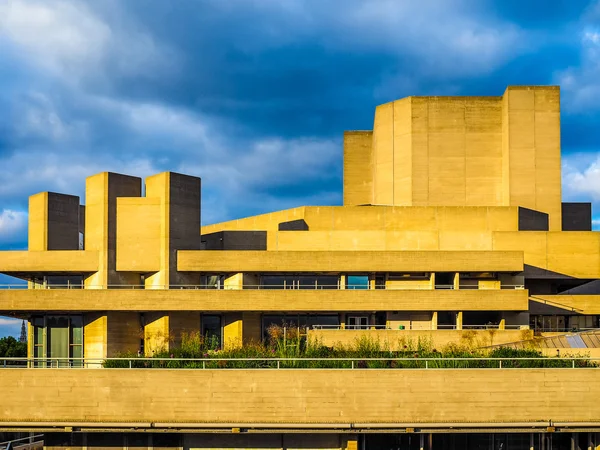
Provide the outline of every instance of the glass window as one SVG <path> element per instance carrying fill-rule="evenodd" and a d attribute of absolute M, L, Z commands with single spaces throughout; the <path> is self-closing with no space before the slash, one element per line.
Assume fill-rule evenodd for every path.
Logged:
<path fill-rule="evenodd" d="M 202 284 L 205 289 L 223 289 L 225 279 L 225 275 L 217 274 L 208 274 L 203 276 Z"/>
<path fill-rule="evenodd" d="M 48 361 L 54 366 L 63 366 L 71 364 L 82 364 L 81 361 L 69 361 L 68 358 L 83 358 L 83 323 L 82 316 L 47 316 L 32 318 L 33 332 L 33 356 L 36 358 L 58 358 L 52 361 Z M 36 362 L 35 366 L 42 366 L 45 362 Z"/>
<path fill-rule="evenodd" d="M 369 289 L 369 277 L 366 275 L 349 275 L 347 278 L 347 284 L 346 289 Z"/>
<path fill-rule="evenodd" d="M 202 316 L 201 323 L 202 331 L 204 338 L 208 344 L 209 347 L 213 349 L 217 349 L 221 347 L 221 315 L 207 315 L 203 314 Z"/>

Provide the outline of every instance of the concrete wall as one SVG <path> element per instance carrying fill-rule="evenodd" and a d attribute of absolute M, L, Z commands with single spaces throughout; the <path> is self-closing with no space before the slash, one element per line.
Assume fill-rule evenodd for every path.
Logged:
<path fill-rule="evenodd" d="M 344 133 L 344 187 L 343 185 L 344 205 L 350 206 L 373 203 L 373 190 L 372 173 L 373 169 L 372 160 L 372 141 L 373 135 L 372 131 L 348 131 Z"/>
<path fill-rule="evenodd" d="M 529 330 L 482 330 L 401 330 L 397 329 L 385 330 L 308 330 L 309 339 L 313 339 L 326 346 L 352 347 L 361 339 L 366 338 L 378 342 L 384 347 L 394 350 L 402 350 L 404 346 L 417 345 L 419 340 L 439 350 L 450 344 L 468 345 L 475 347 L 483 347 L 515 342 L 533 337 L 533 332 Z"/>
<path fill-rule="evenodd" d="M 0 382 L 3 394 L 3 405 L 0 411 L 0 426 L 4 427 L 11 423 L 60 423 L 68 426 L 83 423 L 137 423 L 138 428 L 152 423 L 159 428 L 169 423 L 222 424 L 292 424 L 441 423 L 445 424 L 470 422 L 495 424 L 545 421 L 568 422 L 597 422 L 600 415 L 600 380 L 595 369 L 521 369 L 379 370 L 375 369 L 255 370 L 221 370 L 49 369 L 9 369 L 1 371 Z"/>
<path fill-rule="evenodd" d="M 0 290 L 0 312 L 21 311 L 174 311 L 228 311 L 232 312 L 281 311 L 291 312 L 386 311 L 528 311 L 528 291 L 523 289 L 449 290 L 263 290 L 256 289 L 240 290 L 198 290 L 194 289 L 166 290 L 89 290 Z"/>
<path fill-rule="evenodd" d="M 86 278 L 85 283 L 86 287 L 99 288 L 108 285 L 140 285 L 140 275 L 116 271 L 117 223 L 117 197 L 141 197 L 141 178 L 106 172 L 86 178 L 85 241 L 85 249 L 95 251 L 99 253 L 99 262 L 98 271 Z"/>
<path fill-rule="evenodd" d="M 537 295 L 531 298 L 532 301 L 541 302 L 547 301 L 547 304 L 554 307 L 567 310 L 564 312 L 573 313 L 573 309 L 577 314 L 590 315 L 600 315 L 600 295 Z M 560 313 L 558 310 L 556 313 Z"/>
<path fill-rule="evenodd" d="M 28 247 L 30 251 L 65 250 L 79 250 L 79 197 L 51 192 L 43 192 L 29 197 L 29 210 Z"/>
<path fill-rule="evenodd" d="M 481 271 L 518 272 L 523 270 L 522 254 L 517 251 L 512 252 L 446 251 L 435 252 L 427 251 L 408 251 L 404 252 L 384 251 L 280 251 L 276 252 L 260 251 L 179 251 L 178 256 L 178 270 L 183 271 L 197 271 L 223 273 L 252 272 L 414 272 L 430 271 L 437 272 Z M 311 234 L 305 232 L 296 233 Z"/>

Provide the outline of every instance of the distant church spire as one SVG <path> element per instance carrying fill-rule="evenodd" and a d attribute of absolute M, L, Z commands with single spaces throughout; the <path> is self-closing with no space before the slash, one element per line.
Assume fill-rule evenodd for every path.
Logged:
<path fill-rule="evenodd" d="M 26 343 L 27 341 L 27 330 L 26 325 L 24 320 L 23 319 L 21 327 L 21 331 L 19 341 L 22 343 Z"/>

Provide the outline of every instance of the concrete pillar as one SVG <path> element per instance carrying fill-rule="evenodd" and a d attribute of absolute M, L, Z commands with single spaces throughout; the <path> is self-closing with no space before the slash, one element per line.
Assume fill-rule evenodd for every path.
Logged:
<path fill-rule="evenodd" d="M 453 283 L 453 289 L 458 290 L 460 287 L 460 273 L 456 273 L 454 274 Z"/>
<path fill-rule="evenodd" d="M 345 329 L 346 321 L 346 314 L 344 313 L 339 313 L 339 314 L 340 329 Z"/>
<path fill-rule="evenodd" d="M 224 289 L 235 290 L 239 290 L 243 289 L 243 285 L 244 281 L 243 273 L 237 273 L 225 278 L 224 283 Z"/>
<path fill-rule="evenodd" d="M 161 351 L 169 349 L 170 334 L 169 331 L 169 317 L 167 313 L 157 312 L 153 313 L 145 313 L 144 316 L 145 320 L 144 333 L 144 352 L 146 357 L 150 357 Z"/>
<path fill-rule="evenodd" d="M 456 313 L 456 329 L 458 330 L 462 330 L 463 328 L 463 313 L 464 312 L 460 311 Z"/>
<path fill-rule="evenodd" d="M 419 450 L 425 450 L 425 436 L 424 434 L 420 434 L 420 439 Z"/>
<path fill-rule="evenodd" d="M 200 178 L 188 176 L 170 172 L 165 172 L 146 178 L 146 196 L 160 199 L 160 242 L 156 244 L 160 246 L 160 270 L 145 279 L 146 288 L 175 286 L 182 285 L 199 285 L 200 274 L 177 272 L 177 250 L 201 250 L 200 223 L 200 196 L 201 182 Z"/>
<path fill-rule="evenodd" d="M 530 440 L 529 449 L 531 450 L 535 450 L 534 442 L 535 437 L 534 433 L 530 433 Z"/>
<path fill-rule="evenodd" d="M 70 195 L 48 192 L 42 192 L 29 197 L 28 251 L 71 250 L 79 250 L 79 234 L 80 214 L 79 197 Z"/>
<path fill-rule="evenodd" d="M 600 450 L 600 433 L 595 433 L 595 448 L 596 450 Z"/>
<path fill-rule="evenodd" d="M 342 449 L 347 450 L 358 450 L 358 437 L 354 435 L 351 436 L 345 435 L 342 438 Z"/>
<path fill-rule="evenodd" d="M 579 434 L 575 432 L 571 433 L 570 441 L 571 445 L 570 449 L 573 450 L 581 450 L 579 443 Z"/>
<path fill-rule="evenodd" d="M 505 318 L 502 318 L 499 323 L 499 330 L 505 330 L 506 320 Z"/>
<path fill-rule="evenodd" d="M 85 232 L 84 237 L 86 250 L 97 251 L 99 255 L 99 270 L 85 280 L 85 288 L 105 288 L 109 285 L 140 285 L 140 275 L 132 272 L 117 272 L 116 267 L 117 217 L 117 197 L 141 197 L 141 178 L 106 172 L 86 178 L 86 185 Z"/>
<path fill-rule="evenodd" d="M 430 289 L 435 289 L 435 272 L 432 272 L 430 275 Z"/>
<path fill-rule="evenodd" d="M 258 343 L 262 342 L 261 328 L 261 313 L 255 312 L 242 312 L 242 336 L 243 344 L 245 345 L 253 343 Z"/>
<path fill-rule="evenodd" d="M 223 337 L 223 341 L 222 345 L 224 349 L 228 349 L 240 347 L 243 342 L 243 322 L 241 313 L 227 313 L 222 315 Z"/>
<path fill-rule="evenodd" d="M 370 329 L 374 330 L 375 328 L 376 330 L 375 324 L 376 320 L 376 316 L 375 313 L 371 313 L 369 318 L 370 326 L 371 324 Z"/>
<path fill-rule="evenodd" d="M 432 314 L 431 325 L 431 329 L 433 330 L 437 330 L 438 328 L 438 313 L 437 311 L 433 311 Z"/>
<path fill-rule="evenodd" d="M 345 290 L 346 288 L 347 277 L 346 274 L 341 274 L 339 280 L 339 289 L 341 290 Z"/>
<path fill-rule="evenodd" d="M 174 347 L 180 347 L 184 334 L 200 333 L 200 314 L 196 312 L 153 312 L 144 314 L 144 352 L 146 356 L 151 356 L 157 352 L 162 351 L 167 351 Z"/>

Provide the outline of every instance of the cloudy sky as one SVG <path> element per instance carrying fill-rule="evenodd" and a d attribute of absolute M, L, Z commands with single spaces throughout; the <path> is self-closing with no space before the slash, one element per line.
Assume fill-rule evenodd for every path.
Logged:
<path fill-rule="evenodd" d="M 410 95 L 500 95 L 509 84 L 560 84 L 562 89 L 563 196 L 567 200 L 594 201 L 595 217 L 600 218 L 600 1 L 558 0 L 418 0 L 185 0 L 163 1 L 133 0 L 0 0 L 0 249 L 26 248 L 27 197 L 44 189 L 83 196 L 85 177 L 104 170 L 143 176 L 170 169 L 203 178 L 202 222 L 209 223 L 306 204 L 340 204 L 342 197 L 342 132 L 346 129 L 371 129 L 375 105 Z M 0 318 L 0 334 L 17 334 L 21 326 Z"/>

